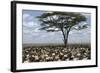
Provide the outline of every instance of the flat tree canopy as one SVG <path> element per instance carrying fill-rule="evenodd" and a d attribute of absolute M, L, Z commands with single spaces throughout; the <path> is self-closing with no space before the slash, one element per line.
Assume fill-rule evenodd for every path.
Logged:
<path fill-rule="evenodd" d="M 80 13 L 70 12 L 47 12 L 45 13 L 44 13 L 41 15 L 37 17 L 41 23 L 42 28 L 41 26 L 40 30 L 46 30 L 48 32 L 56 32 L 54 31 L 58 32 L 56 31 L 61 31 L 63 36 L 63 39 L 65 47 L 67 47 L 67 45 L 69 33 L 71 30 L 78 30 L 85 29 L 87 27 L 87 23 L 86 25 L 82 25 L 82 26 L 78 24 L 81 22 L 86 21 L 86 17 Z M 78 26 L 77 27 L 77 28 L 74 27 Z"/>

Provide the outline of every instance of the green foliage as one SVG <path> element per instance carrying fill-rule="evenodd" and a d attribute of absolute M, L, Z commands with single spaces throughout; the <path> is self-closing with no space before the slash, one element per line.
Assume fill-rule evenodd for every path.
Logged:
<path fill-rule="evenodd" d="M 64 39 L 64 44 L 66 45 L 67 44 L 69 32 L 75 27 L 73 26 L 78 26 L 78 28 L 77 29 L 75 28 L 77 30 L 83 29 L 87 27 L 87 25 L 79 26 L 79 23 L 85 21 L 86 21 L 86 17 L 83 15 L 79 13 L 71 12 L 49 12 L 47 13 L 48 12 L 44 13 L 41 15 L 37 17 L 41 23 L 42 28 L 39 29 L 42 30 L 46 30 L 48 32 L 61 31 Z M 57 29 L 59 30 L 54 30 Z"/>
<path fill-rule="evenodd" d="M 41 29 L 41 30 L 45 30 L 49 28 L 57 28 L 60 30 L 63 29 L 67 29 L 79 24 L 80 22 L 85 21 L 86 21 L 86 17 L 79 13 L 65 12 L 50 12 L 52 13 L 47 12 L 49 13 L 44 13 L 40 16 L 37 17 L 41 23 L 42 28 Z M 54 30 L 55 30 L 56 29 L 54 29 Z"/>

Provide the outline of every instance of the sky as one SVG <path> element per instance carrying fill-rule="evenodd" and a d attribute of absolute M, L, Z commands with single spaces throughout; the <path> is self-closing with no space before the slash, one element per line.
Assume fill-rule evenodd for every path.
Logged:
<path fill-rule="evenodd" d="M 61 33 L 61 31 L 57 32 L 47 32 L 44 30 L 39 30 L 41 27 L 40 23 L 36 17 L 39 16 L 45 12 L 46 11 L 31 10 L 23 10 L 22 15 L 23 13 L 23 18 L 22 16 L 23 22 L 22 24 L 23 28 L 23 44 L 31 44 L 29 43 L 34 44 L 39 44 L 37 43 L 41 44 L 50 43 L 55 43 L 60 44 L 58 43 L 63 43 L 63 37 Z M 68 43 L 90 43 L 91 38 L 90 34 L 91 36 L 91 14 L 89 13 L 80 13 L 82 14 L 87 18 L 86 22 L 79 23 L 82 24 L 88 24 L 88 28 L 80 30 L 79 31 L 75 30 L 70 31 L 68 41 Z"/>

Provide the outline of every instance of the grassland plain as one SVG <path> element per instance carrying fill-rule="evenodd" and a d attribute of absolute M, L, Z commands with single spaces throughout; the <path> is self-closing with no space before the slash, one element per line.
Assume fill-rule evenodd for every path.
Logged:
<path fill-rule="evenodd" d="M 62 44 L 44 44 L 46 45 L 42 44 L 23 44 L 22 57 L 22 61 L 23 63 L 38 62 L 43 62 L 58 61 L 68 61 L 72 60 L 70 61 L 74 60 L 72 61 L 77 60 L 87 60 L 91 59 L 91 49 L 90 44 L 69 44 L 68 47 L 64 47 L 64 45 Z"/>

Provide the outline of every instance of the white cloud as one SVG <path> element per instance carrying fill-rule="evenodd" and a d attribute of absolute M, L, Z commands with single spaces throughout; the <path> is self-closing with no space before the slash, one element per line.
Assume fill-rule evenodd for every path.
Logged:
<path fill-rule="evenodd" d="M 44 39 L 48 37 L 47 35 L 40 35 L 39 37 L 43 39 L 44 37 Z"/>
<path fill-rule="evenodd" d="M 40 33 L 34 33 L 36 32 L 30 34 L 34 37 L 35 36 L 38 36 L 36 37 L 40 36 Z"/>
<path fill-rule="evenodd" d="M 30 22 L 24 23 L 23 22 L 23 26 L 26 28 L 29 28 L 29 31 L 31 29 L 40 28 L 41 27 L 38 23 L 31 21 Z"/>
<path fill-rule="evenodd" d="M 54 36 L 55 34 L 55 32 L 50 32 L 49 34 L 50 36 Z"/>
<path fill-rule="evenodd" d="M 24 13 L 23 16 L 23 22 L 26 23 L 32 21 L 34 21 L 34 16 L 30 15 L 32 14 Z"/>
<path fill-rule="evenodd" d="M 39 28 L 36 28 L 32 31 L 35 32 L 40 32 Z"/>
<path fill-rule="evenodd" d="M 81 30 L 78 31 L 76 30 L 71 31 L 70 35 L 69 33 L 69 42 L 72 43 L 90 43 L 91 38 L 90 40 L 91 34 L 91 27 L 88 27 L 88 28 Z"/>
<path fill-rule="evenodd" d="M 86 17 L 90 16 L 90 13 L 82 13 L 82 15 L 86 16 Z"/>
<path fill-rule="evenodd" d="M 45 11 L 45 13 L 54 13 L 51 11 Z"/>
<path fill-rule="evenodd" d="M 23 34 L 30 34 L 32 33 L 28 30 L 23 30 Z"/>
<path fill-rule="evenodd" d="M 31 15 L 27 13 L 26 15 L 24 12 L 23 17 L 23 19 L 29 18 L 30 16 Z"/>
<path fill-rule="evenodd" d="M 31 27 L 35 25 L 37 25 L 37 24 L 31 21 L 32 22 L 28 22 L 27 26 Z"/>

